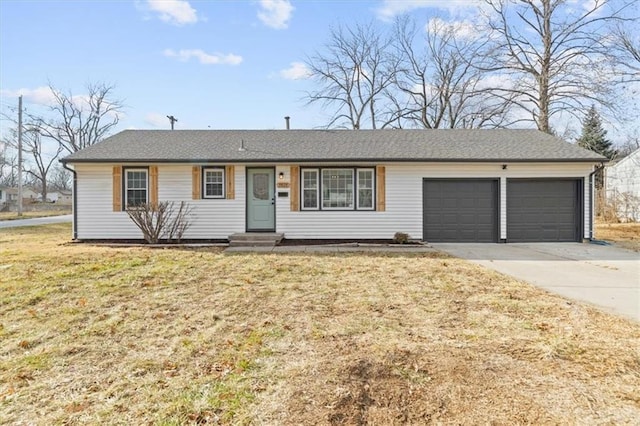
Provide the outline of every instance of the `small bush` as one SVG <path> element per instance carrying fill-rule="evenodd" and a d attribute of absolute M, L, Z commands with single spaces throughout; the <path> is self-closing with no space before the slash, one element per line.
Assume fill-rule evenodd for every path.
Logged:
<path fill-rule="evenodd" d="M 181 241 L 182 237 L 186 230 L 190 227 L 191 223 L 189 218 L 192 210 L 191 206 L 184 202 L 180 202 L 177 212 L 174 209 L 174 203 L 165 201 L 156 205 L 150 204 L 143 204 L 134 208 L 126 210 L 129 216 L 142 232 L 146 241 L 151 244 L 157 244 L 161 237 L 166 237 L 167 241 Z"/>
<path fill-rule="evenodd" d="M 409 239 L 410 239 L 409 235 L 406 233 L 400 232 L 396 232 L 394 235 L 393 239 L 393 243 L 398 244 L 405 244 L 409 243 Z"/>

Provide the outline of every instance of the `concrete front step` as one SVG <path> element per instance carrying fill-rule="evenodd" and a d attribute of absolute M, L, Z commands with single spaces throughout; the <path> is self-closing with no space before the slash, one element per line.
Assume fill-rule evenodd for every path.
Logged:
<path fill-rule="evenodd" d="M 273 247 L 280 243 L 284 237 L 284 233 L 237 233 L 229 236 L 229 245 L 233 247 Z"/>
<path fill-rule="evenodd" d="M 248 240 L 229 240 L 229 247 L 276 247 L 276 241 L 266 240 L 256 241 Z"/>

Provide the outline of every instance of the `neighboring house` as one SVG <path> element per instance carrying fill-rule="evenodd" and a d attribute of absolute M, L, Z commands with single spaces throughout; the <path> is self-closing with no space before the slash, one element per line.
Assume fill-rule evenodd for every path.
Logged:
<path fill-rule="evenodd" d="M 53 203 L 57 202 L 57 201 L 59 197 L 59 192 L 57 191 L 49 191 L 51 192 L 47 192 L 46 202 L 50 202 Z M 42 199 L 42 195 L 39 195 L 39 198 Z"/>
<path fill-rule="evenodd" d="M 39 201 L 41 200 L 41 196 L 38 192 L 31 188 L 27 187 L 23 187 L 22 190 L 22 197 L 24 201 L 29 201 L 34 202 Z M 17 198 L 17 187 L 16 189 L 16 200 Z"/>
<path fill-rule="evenodd" d="M 606 166 L 604 182 L 607 202 L 613 209 L 616 213 L 619 220 L 624 221 L 640 221 L 640 148 L 616 163 L 611 165 Z"/>
<path fill-rule="evenodd" d="M 4 187 L 3 189 L 4 199 L 6 203 L 10 203 L 17 202 L 18 196 L 18 189 L 16 188 L 8 187 Z"/>
<path fill-rule="evenodd" d="M 61 204 L 72 204 L 72 191 L 68 190 L 55 190 L 47 193 L 47 201 L 52 203 Z"/>
<path fill-rule="evenodd" d="M 102 239 L 142 239 L 142 234 L 124 210 L 141 202 L 186 201 L 193 208 L 192 225 L 183 237 L 189 239 L 224 239 L 237 232 L 279 232 L 292 239 L 391 239 L 396 232 L 406 232 L 413 238 L 431 241 L 523 242 L 528 241 L 577 241 L 592 237 L 592 170 L 606 158 L 536 130 L 261 130 L 126 130 L 61 160 L 75 171 L 74 237 L 81 240 Z"/>
<path fill-rule="evenodd" d="M 72 202 L 72 191 L 70 190 L 60 190 L 55 193 L 57 194 L 56 199 L 52 201 L 58 204 L 69 204 L 69 206 Z"/>
<path fill-rule="evenodd" d="M 0 187 L 0 191 L 3 193 L 0 196 L 0 201 L 7 203 L 13 203 L 17 202 L 18 198 L 18 188 L 12 187 Z M 28 201 L 34 201 L 39 199 L 40 195 L 33 190 L 27 187 L 23 187 L 23 200 Z"/>

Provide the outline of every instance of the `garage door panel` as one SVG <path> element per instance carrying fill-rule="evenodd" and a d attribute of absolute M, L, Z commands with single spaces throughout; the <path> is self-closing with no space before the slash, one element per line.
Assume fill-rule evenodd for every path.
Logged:
<path fill-rule="evenodd" d="M 497 242 L 497 207 L 498 187 L 497 180 L 451 179 L 424 179 L 423 184 L 423 199 L 424 239 L 428 241 L 453 242 Z"/>
<path fill-rule="evenodd" d="M 576 241 L 580 239 L 579 223 L 580 219 L 579 180 L 553 180 L 507 179 L 507 241 L 513 242 L 560 241 Z"/>

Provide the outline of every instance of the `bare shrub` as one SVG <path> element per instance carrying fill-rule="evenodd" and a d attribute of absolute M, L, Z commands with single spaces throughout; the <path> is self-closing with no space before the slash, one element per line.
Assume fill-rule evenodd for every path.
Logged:
<path fill-rule="evenodd" d="M 406 233 L 400 232 L 396 232 L 393 238 L 393 242 L 396 244 L 405 244 L 409 243 L 410 236 Z"/>
<path fill-rule="evenodd" d="M 596 195 L 597 215 L 601 220 L 607 223 L 634 222 L 640 220 L 640 197 L 637 196 L 630 192 L 622 192 L 615 190 L 609 190 L 606 194 L 604 190 L 600 190 Z"/>
<path fill-rule="evenodd" d="M 166 236 L 169 241 L 181 241 L 184 234 L 191 225 L 189 218 L 193 208 L 183 201 L 179 205 L 177 212 L 175 213 L 175 217 L 171 218 L 173 214 L 173 202 L 169 210 L 170 216 Z"/>
<path fill-rule="evenodd" d="M 162 237 L 166 237 L 167 241 L 181 241 L 182 237 L 191 224 L 189 218 L 193 208 L 183 201 L 179 205 L 177 212 L 174 209 L 174 202 L 163 201 L 156 205 L 147 203 L 126 210 L 129 216 L 142 232 L 145 240 L 151 244 L 157 244 Z"/>

